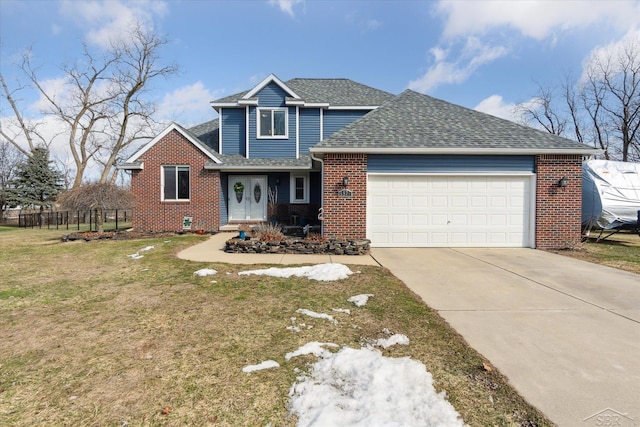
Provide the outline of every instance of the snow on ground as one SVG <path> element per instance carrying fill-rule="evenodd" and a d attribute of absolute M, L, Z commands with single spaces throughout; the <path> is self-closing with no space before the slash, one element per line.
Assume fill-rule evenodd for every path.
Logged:
<path fill-rule="evenodd" d="M 337 321 L 333 318 L 333 316 L 323 313 L 319 313 L 306 309 L 298 309 L 297 308 L 296 313 L 302 314 L 313 318 L 324 319 L 328 320 L 333 323 L 337 325 Z"/>
<path fill-rule="evenodd" d="M 205 269 L 201 269 L 194 272 L 194 275 L 197 275 L 202 277 L 206 276 L 213 275 L 217 274 L 217 271 L 213 269 L 203 268 Z"/>
<path fill-rule="evenodd" d="M 379 350 L 372 348 L 356 349 L 345 347 L 334 353 L 328 349 L 339 348 L 338 344 L 313 341 L 283 356 L 287 361 L 298 356 L 312 354 L 318 357 L 318 361 L 310 366 L 309 374 L 298 377 L 297 382 L 292 385 L 289 392 L 290 401 L 289 412 L 298 417 L 298 427 L 319 427 L 330 426 L 353 427 L 416 427 L 421 426 L 456 427 L 465 425 L 457 412 L 447 400 L 444 392 L 437 393 L 433 386 L 433 379 L 423 363 L 407 357 L 398 358 L 386 357 Z M 324 264 L 311 267 L 287 268 L 275 268 L 242 272 L 238 274 L 263 274 L 279 277 L 302 276 L 317 280 L 337 280 L 345 278 L 352 273 L 345 266 L 338 264 Z M 371 341 L 375 345 L 386 349 L 393 345 L 409 345 L 409 338 L 401 334 L 393 334 L 385 328 L 382 333 L 390 336 Z M 242 370 L 247 373 L 281 366 L 275 360 L 267 360 L 259 364 L 246 366 Z M 362 294 L 350 297 L 347 301 L 358 307 L 364 306 L 373 294 Z M 299 309 L 295 312 L 308 316 L 336 322 L 332 316 L 305 309 Z M 296 317 L 290 317 L 292 324 L 288 329 L 298 332 L 303 324 L 296 325 Z M 334 309 L 332 311 L 349 315 L 349 309 Z"/>
<path fill-rule="evenodd" d="M 243 368 L 242 371 L 246 373 L 250 373 L 250 372 L 280 367 L 279 363 L 273 360 L 268 360 L 256 365 L 249 365 Z"/>
<path fill-rule="evenodd" d="M 300 347 L 294 351 L 290 352 L 285 355 L 285 360 L 290 360 L 291 358 L 303 355 L 312 354 L 318 357 L 321 356 L 326 356 L 331 353 L 323 347 L 329 347 L 336 348 L 340 347 L 336 344 L 332 343 L 310 342 Z"/>
<path fill-rule="evenodd" d="M 375 296 L 372 294 L 360 294 L 351 297 L 347 299 L 347 301 L 353 303 L 356 307 L 360 307 L 365 305 L 368 301 L 369 297 L 370 298 Z"/>
<path fill-rule="evenodd" d="M 353 274 L 351 270 L 343 264 L 331 263 L 319 264 L 311 266 L 300 267 L 280 268 L 273 267 L 266 269 L 246 271 L 238 273 L 240 275 L 247 275 L 251 274 L 258 275 L 266 275 L 276 277 L 287 278 L 293 276 L 302 277 L 306 277 L 311 280 L 324 281 L 334 281 L 348 278 L 349 275 Z"/>
<path fill-rule="evenodd" d="M 140 255 L 140 252 L 148 251 L 154 249 L 154 246 L 147 246 L 141 249 L 137 252 L 127 256 L 133 259 L 139 259 L 143 258 L 143 255 Z"/>
<path fill-rule="evenodd" d="M 334 312 L 346 314 L 350 314 L 350 310 L 349 309 L 333 308 L 332 309 L 333 313 Z"/>
<path fill-rule="evenodd" d="M 401 334 L 395 334 L 387 338 L 382 338 L 375 341 L 374 345 L 381 347 L 385 349 L 391 346 L 396 345 L 409 345 L 410 342 L 408 336 Z"/>
<path fill-rule="evenodd" d="M 438 393 L 434 390 L 432 377 L 423 364 L 407 357 L 399 358 L 384 357 L 378 350 L 366 349 L 354 349 L 346 347 L 335 353 L 324 354 L 313 366 L 309 376 L 302 378 L 290 388 L 290 412 L 298 417 L 298 426 L 310 427 L 333 426 L 356 427 L 409 426 L 464 426 L 463 422 L 453 407 L 446 399 L 444 393 Z"/>

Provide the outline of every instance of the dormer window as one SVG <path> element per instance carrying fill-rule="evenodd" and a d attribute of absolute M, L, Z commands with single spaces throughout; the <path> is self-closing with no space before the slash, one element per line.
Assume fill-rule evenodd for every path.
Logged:
<path fill-rule="evenodd" d="M 258 120 L 257 127 L 258 138 L 288 138 L 288 112 L 287 108 L 259 108 L 257 111 Z"/>

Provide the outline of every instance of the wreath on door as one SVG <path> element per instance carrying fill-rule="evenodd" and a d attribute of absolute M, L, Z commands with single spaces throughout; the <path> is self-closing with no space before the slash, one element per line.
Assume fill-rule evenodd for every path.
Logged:
<path fill-rule="evenodd" d="M 236 182 L 234 185 L 234 191 L 236 195 L 236 198 L 239 204 L 242 200 L 244 191 L 244 184 L 241 182 Z"/>

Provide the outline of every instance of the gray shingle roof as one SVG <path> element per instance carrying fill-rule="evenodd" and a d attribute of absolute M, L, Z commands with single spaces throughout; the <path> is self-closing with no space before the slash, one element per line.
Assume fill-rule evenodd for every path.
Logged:
<path fill-rule="evenodd" d="M 295 78 L 284 83 L 307 103 L 328 103 L 332 106 L 378 106 L 388 101 L 394 97 L 393 94 L 358 83 L 352 80 L 340 78 L 336 79 L 317 79 Z M 240 93 L 229 96 L 213 101 L 215 103 L 235 103 L 250 91 L 245 91 Z"/>
<path fill-rule="evenodd" d="M 219 119 L 216 119 L 197 125 L 188 129 L 189 132 L 198 139 L 205 145 L 212 150 L 217 152 L 219 148 Z"/>
<path fill-rule="evenodd" d="M 311 151 L 329 152 L 333 149 L 356 149 L 360 151 L 368 149 L 454 149 L 510 149 L 547 150 L 552 149 L 575 150 L 588 150 L 592 148 L 580 143 L 460 106 L 409 90 L 406 90 L 392 100 L 317 144 Z"/>
<path fill-rule="evenodd" d="M 210 161 L 207 165 L 207 168 L 225 169 L 226 168 L 245 168 L 250 169 L 254 168 L 275 169 L 281 168 L 286 170 L 293 169 L 311 169 L 312 163 L 310 156 L 302 156 L 298 159 L 292 158 L 252 158 L 248 159 L 240 155 L 218 155 L 218 157 L 222 162 L 222 164 L 216 164 Z"/>

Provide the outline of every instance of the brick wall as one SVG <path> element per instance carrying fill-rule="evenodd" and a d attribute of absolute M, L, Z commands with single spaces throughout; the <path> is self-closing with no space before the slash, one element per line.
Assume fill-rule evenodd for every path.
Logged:
<path fill-rule="evenodd" d="M 366 154 L 331 153 L 325 155 L 324 160 L 324 236 L 330 238 L 362 239 L 366 238 L 366 192 L 367 158 Z M 347 189 L 352 191 L 351 197 L 342 197 L 337 193 L 344 188 L 341 182 L 346 175 L 349 181 Z"/>
<path fill-rule="evenodd" d="M 136 198 L 136 204 L 133 212 L 132 227 L 137 230 L 146 231 L 177 231 L 182 230 L 182 221 L 184 216 L 193 217 L 194 225 L 191 229 L 201 228 L 207 231 L 218 231 L 220 221 L 220 173 L 216 171 L 204 170 L 204 165 L 209 159 L 197 148 L 187 140 L 178 132 L 174 130 L 168 134 L 141 156 L 140 160 L 144 162 L 144 170 L 132 170 L 131 189 Z M 190 201 L 184 202 L 162 201 L 161 174 L 161 165 L 190 165 Z"/>
<path fill-rule="evenodd" d="M 581 239 L 581 208 L 582 186 L 582 157 L 574 155 L 538 155 L 536 161 L 536 247 L 540 249 L 565 248 L 577 246 Z M 558 180 L 565 176 L 568 180 L 568 186 L 563 188 L 558 186 Z"/>

